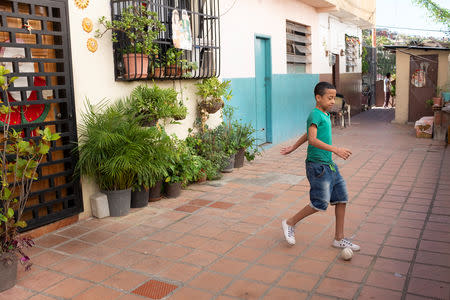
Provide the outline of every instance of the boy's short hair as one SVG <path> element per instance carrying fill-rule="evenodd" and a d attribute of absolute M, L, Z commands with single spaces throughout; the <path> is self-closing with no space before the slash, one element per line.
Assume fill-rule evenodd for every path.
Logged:
<path fill-rule="evenodd" d="M 326 92 L 327 89 L 336 89 L 334 85 L 328 82 L 320 82 L 315 86 L 314 90 L 314 94 L 315 96 L 318 95 L 323 96 Z"/>
<path fill-rule="evenodd" d="M 391 75 L 391 73 L 389 72 L 386 74 L 386 77 L 388 77 L 388 79 Z"/>

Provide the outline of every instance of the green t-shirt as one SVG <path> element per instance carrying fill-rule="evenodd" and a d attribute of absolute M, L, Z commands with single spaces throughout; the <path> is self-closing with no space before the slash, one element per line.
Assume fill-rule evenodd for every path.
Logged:
<path fill-rule="evenodd" d="M 321 141 L 329 145 L 332 145 L 332 135 L 331 126 L 330 115 L 321 111 L 317 108 L 314 108 L 312 112 L 309 115 L 307 121 L 307 132 L 309 131 L 309 127 L 314 123 L 317 127 L 317 138 Z M 322 163 L 329 164 L 333 164 L 332 157 L 332 152 L 320 149 L 311 145 L 308 145 L 307 153 L 307 157 L 306 161 Z"/>

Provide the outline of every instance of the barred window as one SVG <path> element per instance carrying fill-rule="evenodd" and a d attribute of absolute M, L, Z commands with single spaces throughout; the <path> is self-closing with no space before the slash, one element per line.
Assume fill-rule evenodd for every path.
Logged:
<path fill-rule="evenodd" d="M 116 80 L 178 79 L 191 78 L 204 78 L 219 76 L 220 68 L 219 0 L 111 0 L 112 20 L 121 20 L 124 14 L 132 8 L 135 13 L 142 15 L 149 12 L 155 13 L 159 21 L 165 26 L 165 30 L 161 30 L 153 42 L 155 46 L 151 53 L 147 53 L 139 47 L 135 47 L 126 34 L 122 32 L 117 32 L 117 41 L 113 43 L 114 54 L 115 76 Z"/>
<path fill-rule="evenodd" d="M 310 48 L 311 42 L 311 31 L 309 26 L 304 25 L 296 23 L 290 21 L 286 21 L 286 38 L 287 60 L 287 73 L 305 73 L 307 65 L 311 63 L 311 52 Z"/>

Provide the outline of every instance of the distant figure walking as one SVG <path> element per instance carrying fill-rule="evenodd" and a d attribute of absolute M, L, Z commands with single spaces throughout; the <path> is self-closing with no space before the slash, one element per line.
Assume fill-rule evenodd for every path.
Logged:
<path fill-rule="evenodd" d="M 387 108 L 388 108 L 391 95 L 391 81 L 390 79 L 391 75 L 388 71 L 384 80 L 384 86 L 385 98 L 385 102 L 384 107 Z"/>

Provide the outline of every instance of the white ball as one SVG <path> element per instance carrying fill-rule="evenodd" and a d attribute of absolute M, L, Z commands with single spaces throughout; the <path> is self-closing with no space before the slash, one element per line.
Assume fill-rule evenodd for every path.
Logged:
<path fill-rule="evenodd" d="M 353 252 L 351 248 L 349 247 L 347 247 L 342 250 L 340 255 L 343 260 L 350 260 L 352 258 L 353 254 Z"/>

